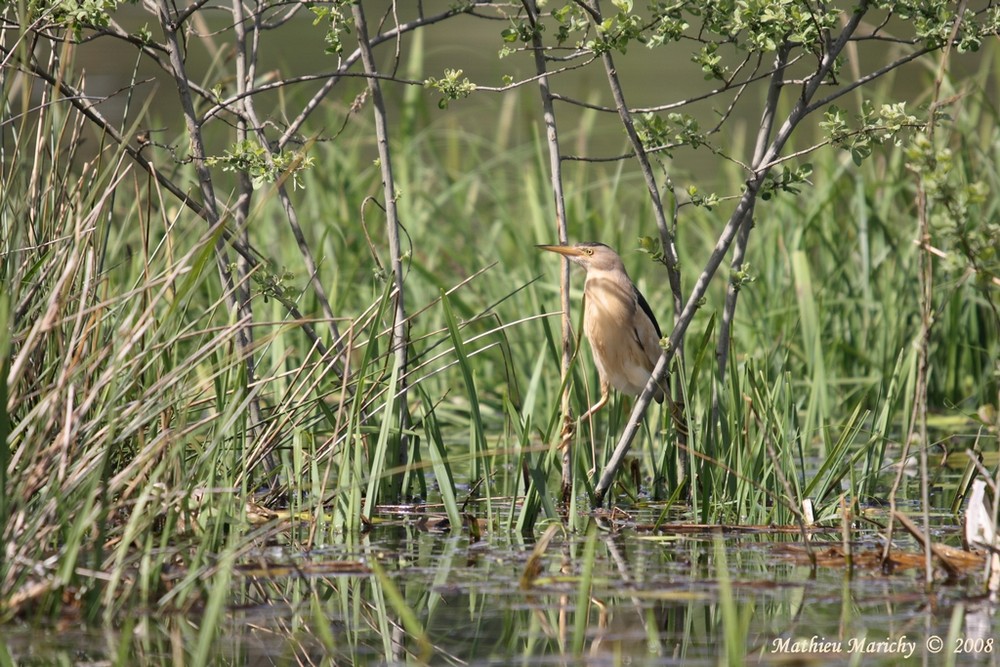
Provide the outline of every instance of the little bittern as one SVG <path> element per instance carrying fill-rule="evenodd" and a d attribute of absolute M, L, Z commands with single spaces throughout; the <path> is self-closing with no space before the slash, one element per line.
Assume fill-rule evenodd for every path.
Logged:
<path fill-rule="evenodd" d="M 609 385 L 626 394 L 637 395 L 643 391 L 661 354 L 660 340 L 662 336 L 658 323 L 646 300 L 629 277 L 620 256 L 611 248 L 601 243 L 586 242 L 573 245 L 539 245 L 538 248 L 563 255 L 586 270 L 584 320 L 584 331 L 591 347 L 601 384 L 601 398 L 580 419 L 585 419 L 600 409 L 609 401 Z M 658 387 L 654 395 L 656 402 L 662 403 L 664 396 L 663 388 Z"/>

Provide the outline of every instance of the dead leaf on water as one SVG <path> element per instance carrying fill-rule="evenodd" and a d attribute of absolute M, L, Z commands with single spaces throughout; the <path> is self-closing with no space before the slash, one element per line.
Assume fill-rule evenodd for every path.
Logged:
<path fill-rule="evenodd" d="M 852 566 L 858 568 L 875 571 L 883 571 L 882 550 L 874 548 L 861 551 L 853 551 L 848 557 L 841 545 L 832 545 L 822 549 L 812 548 L 817 566 L 831 568 Z M 949 563 L 958 573 L 975 570 L 983 566 L 984 560 L 981 555 L 942 545 L 934 545 L 939 549 L 948 553 L 950 557 Z M 925 562 L 925 552 L 903 551 L 896 550 L 889 553 L 890 571 L 897 570 L 923 569 Z M 810 564 L 809 552 L 803 545 L 776 545 L 773 551 L 777 554 L 787 556 L 800 564 Z"/>

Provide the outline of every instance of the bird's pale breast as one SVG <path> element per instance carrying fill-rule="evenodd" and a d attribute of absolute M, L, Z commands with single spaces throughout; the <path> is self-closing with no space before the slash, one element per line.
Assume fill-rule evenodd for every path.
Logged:
<path fill-rule="evenodd" d="M 634 288 L 627 277 L 623 280 L 608 272 L 597 272 L 592 270 L 588 273 L 585 289 L 586 303 L 584 317 L 584 329 L 592 348 L 595 361 L 601 378 L 620 391 L 637 396 L 647 383 L 659 352 L 652 324 L 645 322 L 645 318 L 636 318 L 637 305 Z M 637 329 L 635 323 L 639 320 L 649 331 Z M 652 340 L 653 351 L 646 350 Z"/>

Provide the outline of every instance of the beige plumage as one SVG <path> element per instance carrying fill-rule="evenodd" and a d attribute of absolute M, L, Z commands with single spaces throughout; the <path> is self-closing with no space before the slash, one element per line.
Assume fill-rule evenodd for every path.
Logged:
<path fill-rule="evenodd" d="M 647 302 L 629 277 L 620 256 L 611 248 L 601 243 L 586 242 L 573 245 L 539 245 L 538 248 L 563 255 L 586 270 L 584 318 L 584 332 L 590 344 L 601 383 L 601 398 L 581 418 L 587 418 L 605 405 L 609 398 L 609 386 L 629 395 L 641 394 L 661 353 L 659 342 L 662 336 L 659 326 Z M 658 387 L 653 397 L 660 403 L 664 400 L 663 387 Z"/>

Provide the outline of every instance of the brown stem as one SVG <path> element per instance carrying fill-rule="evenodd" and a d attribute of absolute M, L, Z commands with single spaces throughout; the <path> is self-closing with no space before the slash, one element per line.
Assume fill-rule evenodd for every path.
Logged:
<path fill-rule="evenodd" d="M 543 121 L 545 126 L 550 168 L 550 178 L 556 212 L 556 224 L 559 243 L 566 244 L 568 240 L 565 205 L 562 181 L 560 146 L 553 102 L 554 97 L 551 91 L 541 36 L 539 30 L 532 30 L 532 46 L 543 109 Z M 565 500 L 572 489 L 572 459 L 570 445 L 575 433 L 575 425 L 570 404 L 570 386 L 566 379 L 570 371 L 573 353 L 573 339 L 570 314 L 570 262 L 563 257 L 560 276 L 562 348 L 561 375 L 563 381 L 562 410 L 564 418 L 560 449 L 562 456 L 562 495 Z M 537 22 L 538 10 L 534 0 L 521 0 L 526 12 L 534 28 Z"/>
<path fill-rule="evenodd" d="M 248 46 L 244 21 L 242 0 L 233 0 L 235 47 L 236 86 L 240 90 L 245 90 L 254 78 L 255 49 L 253 45 Z M 271 472 L 277 468 L 277 461 L 269 446 L 261 438 L 264 422 L 259 400 L 255 397 L 248 405 L 253 436 L 251 445 L 262 449 L 251 453 L 250 460 L 262 459 L 266 471 Z M 248 226 L 253 187 L 248 174 L 241 172 L 238 177 L 240 193 L 233 211 L 237 231 L 243 243 L 249 246 L 250 242 Z M 252 324 L 253 318 L 248 279 L 253 267 L 246 259 L 238 255 L 236 265 L 238 284 L 236 297 L 240 305 L 240 315 Z M 246 116 L 238 116 L 236 126 L 238 143 L 245 141 L 248 135 Z M 255 360 L 251 353 L 246 360 L 248 379 L 254 383 L 256 374 Z M 250 349 L 253 345 L 253 332 L 251 327 L 246 333 Z"/>
<path fill-rule="evenodd" d="M 195 111 L 184 62 L 185 58 L 177 32 L 177 23 L 171 18 L 169 6 L 165 0 L 159 0 L 156 8 L 160 24 L 165 36 L 170 68 L 178 93 L 190 143 L 190 152 L 199 181 L 206 221 L 214 228 L 220 221 L 214 190 L 212 175 L 206 163 L 206 154 L 200 124 Z M 223 285 L 227 307 L 238 314 L 239 328 L 236 338 L 236 344 L 246 364 L 246 389 L 249 393 L 256 383 L 252 333 L 253 319 L 252 308 L 240 277 L 235 280 L 230 269 L 230 261 L 225 238 L 220 235 L 215 242 L 216 263 Z M 249 397 L 250 413 L 248 432 L 251 450 L 256 445 L 261 427 L 261 410 L 257 393 Z"/>
<path fill-rule="evenodd" d="M 914 438 L 919 441 L 919 459 L 921 478 L 921 499 L 924 533 L 930 536 L 929 503 L 927 405 L 930 345 L 931 333 L 933 325 L 933 255 L 924 251 L 920 256 L 919 273 L 921 323 L 917 344 L 917 365 L 910 424 L 900 457 L 898 471 L 889 495 L 890 507 L 890 518 L 886 530 L 886 538 L 883 554 L 883 568 L 888 563 L 895 520 L 904 518 L 896 509 L 896 496 L 902 480 L 905 461 Z M 930 105 L 927 135 L 933 145 L 937 109 L 940 105 L 940 91 L 947 69 L 951 49 L 957 36 L 965 11 L 967 0 L 962 0 L 957 10 L 950 37 L 944 48 L 934 83 L 932 101 Z M 929 220 L 929 201 L 923 177 L 918 174 L 917 185 L 917 233 L 921 247 L 931 247 L 931 230 Z M 929 539 L 924 543 L 925 567 L 925 585 L 928 589 L 933 585 L 932 556 L 932 546 Z"/>
<path fill-rule="evenodd" d="M 395 287 L 394 321 L 392 336 L 392 347 L 399 372 L 400 386 L 396 395 L 400 434 L 390 467 L 400 470 L 405 466 L 409 443 L 410 418 L 407 401 L 406 381 L 407 359 L 409 347 L 403 285 L 404 279 L 404 270 L 401 250 L 395 186 L 388 137 L 388 122 L 379 79 L 369 75 L 367 80 L 373 104 L 378 153 L 385 201 L 387 235 Z M 367 23 L 361 2 L 354 2 L 352 9 L 364 71 L 371 75 L 377 71 L 369 39 Z M 401 471 L 393 474 L 392 493 L 398 496 L 402 480 Z M 371 513 L 376 499 L 369 497 L 366 501 L 366 511 Z"/>
<path fill-rule="evenodd" d="M 235 29 L 240 47 L 237 51 L 237 80 L 236 103 L 254 130 L 259 144 L 268 149 L 264 157 L 269 166 L 274 167 L 273 148 L 267 138 L 252 95 L 248 94 L 256 79 L 256 57 L 261 28 L 260 23 L 261 11 L 254 12 L 252 38 L 249 47 L 243 46 L 246 41 L 242 0 L 233 0 Z M 318 267 L 297 217 L 297 213 L 288 191 L 285 179 L 280 179 L 277 184 L 277 195 L 303 260 L 310 284 L 329 326 L 336 355 L 332 362 L 332 369 L 341 379 L 349 375 L 349 367 L 341 337 L 331 305 L 320 277 Z M 247 66 L 240 68 L 241 53 L 248 48 L 249 54 L 245 58 L 248 62 Z M 244 190 L 246 197 L 241 197 L 240 202 L 248 201 L 253 192 L 252 187 Z M 244 132 L 240 139 L 246 139 L 246 124 L 241 122 L 239 126 Z M 353 385 L 348 383 L 349 392 L 353 394 Z"/>
<path fill-rule="evenodd" d="M 753 206 L 741 222 L 734 248 L 730 268 L 731 276 L 721 321 L 716 353 L 718 368 L 718 383 L 723 383 L 726 374 L 732 324 L 738 299 L 740 285 L 734 279 L 738 272 L 742 270 L 750 232 L 753 225 Z M 777 106 L 782 88 L 785 69 L 791 46 L 785 42 L 778 51 L 756 140 L 752 163 L 754 169 L 759 168 L 772 132 Z M 713 423 L 718 414 L 718 384 L 713 393 Z"/>
<path fill-rule="evenodd" d="M 679 317 L 683 302 L 683 297 L 678 255 L 674 235 L 664 213 L 660 192 L 646 151 L 636 131 L 632 114 L 626 102 L 611 52 L 606 50 L 601 56 L 617 111 L 635 155 L 648 190 L 660 238 L 673 300 L 675 325 Z M 589 10 L 594 20 L 599 24 L 602 20 L 598 0 L 587 0 Z M 678 345 L 684 345 L 682 339 Z"/>
<path fill-rule="evenodd" d="M 134 148 L 109 120 L 102 115 L 83 93 L 69 84 L 62 78 L 33 63 L 21 63 L 35 76 L 43 80 L 61 93 L 63 100 L 99 129 L 106 136 L 115 142 L 145 171 L 156 180 L 157 184 L 166 190 L 183 205 L 205 221 L 211 221 L 206 207 L 183 190 L 143 155 L 145 144 Z M 255 269 L 262 265 L 262 254 L 244 242 L 223 226 L 223 221 L 217 219 L 214 225 L 210 225 L 209 233 L 218 233 L 238 254 L 249 262 Z M 321 355 L 327 355 L 327 348 L 293 301 L 277 293 L 275 297 L 296 321 Z M 1 53 L 9 53 L 0 48 Z"/>

